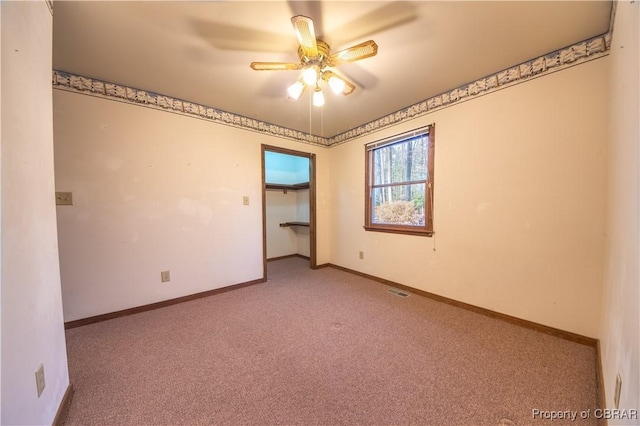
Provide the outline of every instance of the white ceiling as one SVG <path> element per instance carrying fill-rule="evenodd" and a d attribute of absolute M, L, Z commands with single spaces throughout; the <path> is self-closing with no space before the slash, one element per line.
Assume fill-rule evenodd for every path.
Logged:
<path fill-rule="evenodd" d="M 330 137 L 431 97 L 509 67 L 606 32 L 609 28 L 611 5 L 610 1 L 495 1 L 491 2 L 427 1 L 246 1 L 186 2 L 180 1 L 104 2 L 54 1 L 53 65 L 55 69 L 162 94 L 324 137 Z M 375 40 L 379 47 L 377 56 L 339 67 L 338 71 L 357 84 L 356 92 L 348 96 L 337 96 L 325 89 L 326 103 L 321 109 L 311 106 L 308 91 L 298 102 L 286 99 L 286 88 L 298 78 L 298 71 L 253 71 L 248 65 L 253 61 L 275 61 L 298 62 L 297 45 L 290 18 L 299 13 L 313 18 L 318 37 L 328 42 L 334 52 L 369 39 Z"/>

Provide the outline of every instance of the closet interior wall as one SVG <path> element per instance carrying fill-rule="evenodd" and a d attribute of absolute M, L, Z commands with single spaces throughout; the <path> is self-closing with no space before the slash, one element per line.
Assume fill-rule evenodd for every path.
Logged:
<path fill-rule="evenodd" d="M 266 197 L 266 223 L 267 245 L 267 259 L 293 255 L 310 256 L 310 232 L 308 224 L 310 219 L 309 188 L 309 158 L 265 151 L 265 178 L 267 186 Z"/>

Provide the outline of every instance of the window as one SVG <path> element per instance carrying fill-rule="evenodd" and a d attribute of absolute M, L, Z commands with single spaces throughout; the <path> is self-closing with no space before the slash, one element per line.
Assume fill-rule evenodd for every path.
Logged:
<path fill-rule="evenodd" d="M 434 128 L 433 124 L 390 139 L 379 141 L 366 145 L 366 187 L 365 230 L 376 231 L 428 236 L 433 235 Z"/>

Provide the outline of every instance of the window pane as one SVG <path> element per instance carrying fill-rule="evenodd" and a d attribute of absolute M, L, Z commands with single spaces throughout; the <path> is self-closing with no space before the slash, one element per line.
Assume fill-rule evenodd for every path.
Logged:
<path fill-rule="evenodd" d="M 411 185 L 398 185 L 373 189 L 372 198 L 373 207 L 372 212 L 372 223 L 377 224 L 384 224 L 424 226 L 425 222 L 425 184 L 415 184 Z"/>
<path fill-rule="evenodd" d="M 397 183 L 427 179 L 427 174 L 428 136 L 422 136 L 379 148 L 374 150 L 373 157 L 374 185 Z"/>

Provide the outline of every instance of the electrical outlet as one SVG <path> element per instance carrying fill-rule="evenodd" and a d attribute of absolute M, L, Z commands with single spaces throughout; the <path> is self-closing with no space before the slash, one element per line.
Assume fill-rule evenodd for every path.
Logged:
<path fill-rule="evenodd" d="M 621 375 L 618 373 L 616 377 L 615 389 L 614 394 L 614 403 L 615 409 L 619 409 L 620 395 L 621 394 L 622 380 Z"/>
<path fill-rule="evenodd" d="M 71 192 L 57 192 L 55 193 L 56 199 L 56 205 L 73 205 L 72 194 Z"/>
<path fill-rule="evenodd" d="M 169 282 L 170 280 L 170 271 L 166 270 L 168 271 L 161 271 L 161 282 Z"/>
<path fill-rule="evenodd" d="M 249 196 L 243 196 L 243 205 L 249 205 L 250 203 L 250 201 Z"/>
<path fill-rule="evenodd" d="M 363 251 L 359 251 L 359 259 L 364 259 L 364 253 Z"/>
<path fill-rule="evenodd" d="M 36 384 L 37 390 L 37 396 L 40 397 L 44 390 L 45 386 L 44 366 L 41 363 L 35 373 Z"/>

